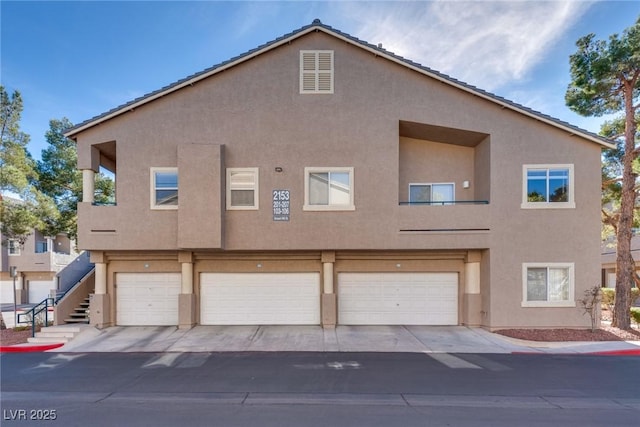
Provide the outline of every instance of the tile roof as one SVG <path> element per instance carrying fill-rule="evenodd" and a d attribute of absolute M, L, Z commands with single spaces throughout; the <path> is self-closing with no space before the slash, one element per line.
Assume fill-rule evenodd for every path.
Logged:
<path fill-rule="evenodd" d="M 344 32 L 322 23 L 318 18 L 311 23 L 239 55 L 142 96 L 80 123 L 67 130 L 64 135 L 71 137 L 95 125 L 173 92 L 258 55 L 266 52 L 310 32 L 319 30 L 342 39 L 376 54 L 421 72 L 431 77 L 461 89 L 499 104 L 508 108 L 567 131 L 571 133 L 602 145 L 608 148 L 615 148 L 614 142 L 606 138 L 550 116 L 456 79 L 450 76 L 388 51 L 380 45 L 376 46 Z"/>

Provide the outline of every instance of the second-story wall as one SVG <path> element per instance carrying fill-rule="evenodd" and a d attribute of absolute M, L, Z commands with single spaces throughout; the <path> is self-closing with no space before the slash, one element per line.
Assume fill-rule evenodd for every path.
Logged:
<path fill-rule="evenodd" d="M 235 250 L 364 249 L 435 249 L 488 248 L 500 243 L 507 247 L 533 241 L 532 250 L 545 250 L 540 234 L 555 233 L 551 239 L 569 239 L 573 230 L 582 235 L 598 221 L 599 147 L 565 132 L 456 89 L 323 33 L 312 33 L 83 132 L 77 137 L 80 168 L 91 166 L 91 146 L 116 140 L 118 206 L 79 205 L 80 248 L 103 250 L 173 250 L 190 247 Z M 523 164 L 575 164 L 575 210 L 522 210 Z M 305 167 L 353 167 L 354 210 L 312 211 L 305 209 Z M 318 95 L 299 94 L 299 54 L 306 49 L 334 51 L 335 93 Z M 413 176 L 433 182 L 470 181 L 469 190 L 456 185 L 456 200 L 487 200 L 489 205 L 399 206 L 406 196 L 406 186 Z M 195 200 L 202 190 L 204 207 L 198 208 L 193 220 L 185 219 L 191 206 L 181 206 L 176 210 L 154 210 L 150 208 L 150 169 L 156 167 L 178 167 L 180 200 Z M 225 210 L 224 170 L 228 168 L 259 168 L 259 210 Z M 403 121 L 486 135 L 480 142 L 457 145 L 426 141 L 400 135 L 399 124 Z M 289 221 L 273 221 L 272 191 L 289 190 L 291 207 Z M 187 145 L 203 145 L 213 149 L 191 167 L 179 155 Z M 192 224 L 201 224 L 204 236 L 220 229 L 219 241 L 200 240 Z M 553 225 L 536 231 L 537 221 Z M 429 230 L 453 230 L 446 235 Z M 211 160 L 211 170 L 206 170 L 207 159 Z"/>

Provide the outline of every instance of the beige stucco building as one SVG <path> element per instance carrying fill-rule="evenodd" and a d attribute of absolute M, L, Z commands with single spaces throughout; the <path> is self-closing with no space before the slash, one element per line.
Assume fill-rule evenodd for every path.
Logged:
<path fill-rule="evenodd" d="M 97 326 L 122 325 L 267 324 L 367 325 L 380 324 L 477 325 L 492 329 L 512 327 L 587 327 L 589 322 L 575 302 L 600 278 L 600 153 L 607 140 L 463 83 L 315 21 L 293 33 L 80 124 L 66 133 L 77 142 L 80 169 L 84 173 L 85 199 L 79 206 L 79 247 L 89 251 L 96 266 L 96 283 L 91 302 L 91 322 Z M 92 200 L 94 175 L 102 165 L 116 174 L 117 202 L 111 206 L 95 206 Z"/>
<path fill-rule="evenodd" d="M 11 273 L 11 267 L 15 268 L 16 303 L 21 304 L 25 303 L 36 304 L 56 294 L 57 282 L 56 275 L 75 259 L 78 254 L 75 250 L 75 242 L 65 234 L 59 234 L 54 237 L 48 237 L 34 229 L 22 246 L 15 240 L 10 239 L 0 233 L 0 304 L 14 304 L 14 279 Z"/>

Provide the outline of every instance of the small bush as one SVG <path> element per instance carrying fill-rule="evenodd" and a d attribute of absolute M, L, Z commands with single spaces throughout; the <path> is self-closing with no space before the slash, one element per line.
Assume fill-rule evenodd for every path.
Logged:
<path fill-rule="evenodd" d="M 613 308 L 613 307 L 615 299 L 615 289 L 611 288 L 602 288 L 601 290 L 602 300 L 602 304 L 604 304 L 610 312 Z"/>
<path fill-rule="evenodd" d="M 631 317 L 635 322 L 638 325 L 640 325 L 640 308 L 636 307 L 632 307 L 630 311 Z"/>
<path fill-rule="evenodd" d="M 602 302 L 607 308 L 608 310 L 612 311 L 615 301 L 615 288 L 601 288 Z M 640 297 L 640 289 L 635 287 L 631 289 L 631 304 L 633 305 L 636 300 Z"/>

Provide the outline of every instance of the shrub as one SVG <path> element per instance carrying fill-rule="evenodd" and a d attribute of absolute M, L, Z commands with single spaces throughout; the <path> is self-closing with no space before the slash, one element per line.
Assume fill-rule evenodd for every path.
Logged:
<path fill-rule="evenodd" d="M 631 318 L 635 321 L 637 325 L 640 325 L 640 308 L 636 307 L 632 307 L 630 311 L 631 311 Z"/>
<path fill-rule="evenodd" d="M 615 301 L 615 288 L 601 288 L 602 300 L 602 304 L 606 305 L 607 309 L 611 311 L 613 308 Z M 631 300 L 632 306 L 636 300 L 640 297 L 640 289 L 635 287 L 631 289 Z"/>
<path fill-rule="evenodd" d="M 601 290 L 602 300 L 602 304 L 606 305 L 607 309 L 610 311 L 612 311 L 615 299 L 615 289 L 611 288 L 602 288 Z"/>

